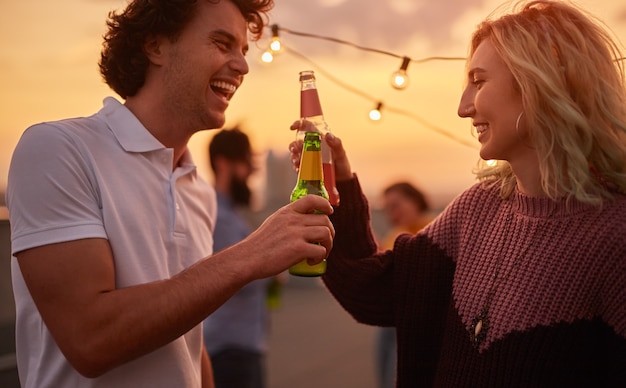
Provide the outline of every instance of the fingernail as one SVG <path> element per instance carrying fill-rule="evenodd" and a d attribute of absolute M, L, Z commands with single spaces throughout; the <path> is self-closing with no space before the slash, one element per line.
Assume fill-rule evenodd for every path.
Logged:
<path fill-rule="evenodd" d="M 330 132 L 329 131 L 326 135 L 326 137 L 330 139 L 330 140 L 334 140 L 335 138 L 335 136 Z"/>

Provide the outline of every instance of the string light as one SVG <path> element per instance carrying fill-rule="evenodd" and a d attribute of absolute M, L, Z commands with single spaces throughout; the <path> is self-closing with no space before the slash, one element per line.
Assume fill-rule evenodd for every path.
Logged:
<path fill-rule="evenodd" d="M 381 110 L 383 105 L 382 102 L 378 102 L 375 108 L 373 109 L 369 112 L 369 116 L 370 120 L 375 121 L 380 121 L 382 117 L 382 113 Z"/>
<path fill-rule="evenodd" d="M 403 61 L 400 69 L 393 73 L 391 83 L 394 88 L 403 89 L 407 87 L 409 78 L 406 72 L 410 62 L 423 63 L 436 60 L 441 61 L 464 61 L 468 58 L 460 57 L 434 56 L 418 59 L 413 59 L 407 56 L 395 54 L 395 53 L 379 49 L 362 46 L 345 40 L 327 36 L 293 30 L 281 27 L 277 23 L 270 26 L 272 37 L 268 49 L 262 54 L 261 59 L 264 63 L 269 63 L 273 62 L 275 55 L 282 51 L 283 44 L 280 39 L 279 32 L 282 32 L 302 37 L 318 39 L 332 42 L 349 46 L 359 50 L 381 54 L 401 59 Z M 621 62 L 626 60 L 626 56 L 613 60 L 616 62 Z"/>
<path fill-rule="evenodd" d="M 273 54 L 270 50 L 266 50 L 266 51 L 262 53 L 261 57 L 261 61 L 265 63 L 272 63 L 274 59 L 274 55 Z"/>
<path fill-rule="evenodd" d="M 409 57 L 405 56 L 399 69 L 392 74 L 390 79 L 392 87 L 399 90 L 405 89 L 409 83 L 409 78 L 407 72 L 408 66 L 411 61 Z"/>
<path fill-rule="evenodd" d="M 271 25 L 272 37 L 268 46 L 267 50 L 262 53 L 261 57 L 261 61 L 268 64 L 273 62 L 275 56 L 281 52 L 282 48 L 282 44 L 280 40 L 279 33 L 279 26 L 276 24 Z"/>
<path fill-rule="evenodd" d="M 407 87 L 409 79 L 407 69 L 410 62 L 421 63 L 436 60 L 442 60 L 465 61 L 466 57 L 447 57 L 435 56 L 414 60 L 407 56 L 395 54 L 395 53 L 379 49 L 362 46 L 348 41 L 332 37 L 325 36 L 304 32 L 297 31 L 281 27 L 277 23 L 270 26 L 272 33 L 272 38 L 270 46 L 275 42 L 282 48 L 282 43 L 279 38 L 279 31 L 285 33 L 302 37 L 318 39 L 349 46 L 359 50 L 381 54 L 397 58 L 402 59 L 402 64 L 399 69 L 392 74 L 391 85 L 397 89 L 403 89 Z M 275 51 L 270 47 L 266 52 L 262 54 L 262 60 L 267 63 L 273 62 Z"/>
<path fill-rule="evenodd" d="M 280 52 L 282 48 L 282 44 L 280 40 L 279 33 L 279 27 L 276 23 L 271 26 L 272 36 L 271 40 L 269 46 L 269 47 L 274 54 L 276 54 Z"/>

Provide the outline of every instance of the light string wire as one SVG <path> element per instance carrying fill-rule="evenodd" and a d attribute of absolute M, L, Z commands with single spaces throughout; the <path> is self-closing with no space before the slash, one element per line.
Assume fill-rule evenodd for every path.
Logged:
<path fill-rule="evenodd" d="M 270 29 L 274 28 L 277 32 L 284 32 L 293 35 L 303 37 L 323 40 L 345 45 L 364 51 L 382 54 L 396 58 L 405 58 L 406 56 L 379 49 L 362 46 L 342 39 L 305 32 L 298 31 L 287 28 L 281 27 L 277 24 L 273 24 L 267 27 Z M 448 61 L 455 61 L 466 60 L 466 57 L 433 56 L 417 59 L 410 58 L 411 62 L 420 63 L 437 60 Z M 626 61 L 626 57 L 614 58 L 614 62 L 619 62 Z"/>
<path fill-rule="evenodd" d="M 354 87 L 349 85 L 337 78 L 304 55 L 283 44 L 283 49 L 288 53 L 299 58 L 315 68 L 317 72 L 325 77 L 335 84 L 344 89 L 367 100 L 369 100 L 375 103 L 378 102 L 382 103 L 385 110 L 397 114 L 410 118 L 416 121 L 426 128 L 449 138 L 461 144 L 469 147 L 473 149 L 477 149 L 476 144 L 452 134 L 447 130 L 431 123 L 414 113 L 387 105 L 382 101 L 378 100 L 366 93 Z"/>
<path fill-rule="evenodd" d="M 407 56 L 397 54 L 387 51 L 363 46 L 341 39 L 304 32 L 296 31 L 278 26 L 276 30 L 297 36 L 318 39 L 319 39 L 345 45 L 355 48 L 359 50 L 381 54 L 401 59 Z M 444 60 L 455 61 L 466 60 L 466 57 L 453 57 L 434 56 L 425 58 L 415 59 L 411 58 L 411 62 L 418 63 L 422 63 L 435 60 Z"/>

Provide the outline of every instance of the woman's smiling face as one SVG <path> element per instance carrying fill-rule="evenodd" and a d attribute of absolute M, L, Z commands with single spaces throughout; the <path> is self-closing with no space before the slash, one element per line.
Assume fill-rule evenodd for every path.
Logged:
<path fill-rule="evenodd" d="M 510 162 L 520 157 L 524 157 L 533 151 L 524 140 L 526 135 L 523 131 L 522 119 L 518 129 L 515 125 L 523 111 L 522 99 L 519 90 L 515 86 L 516 82 L 511 72 L 495 49 L 490 39 L 486 37 L 479 45 L 470 60 L 468 68 L 467 85 L 462 95 L 458 110 L 458 116 L 472 118 L 472 123 L 476 130 L 478 139 L 481 144 L 480 157 L 486 160 L 491 159 L 507 160 Z"/>

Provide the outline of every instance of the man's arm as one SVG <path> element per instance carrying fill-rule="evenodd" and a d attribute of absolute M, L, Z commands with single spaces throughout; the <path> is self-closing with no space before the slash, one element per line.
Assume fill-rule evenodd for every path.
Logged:
<path fill-rule="evenodd" d="M 95 377 L 115 367 L 152 351 L 178 338 L 199 323 L 244 285 L 253 280 L 275 275 L 303 259 L 318 262 L 326 257 L 331 248 L 334 229 L 327 217 L 312 213 L 317 210 L 327 214 L 333 212 L 330 204 L 321 197 L 310 195 L 280 209 L 270 217 L 244 241 L 192 266 L 170 279 L 119 289 L 115 286 L 115 269 L 111 249 L 106 239 L 86 239 L 37 247 L 16 254 L 23 277 L 46 325 L 69 362 L 82 374 L 88 377 Z"/>

